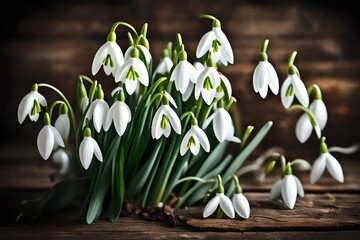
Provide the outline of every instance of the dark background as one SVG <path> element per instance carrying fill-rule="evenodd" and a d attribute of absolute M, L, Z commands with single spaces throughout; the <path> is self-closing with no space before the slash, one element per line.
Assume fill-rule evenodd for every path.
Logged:
<path fill-rule="evenodd" d="M 80 74 L 91 76 L 91 62 L 96 51 L 105 41 L 112 24 L 117 21 L 126 21 L 139 30 L 144 22 L 149 23 L 148 36 L 155 65 L 159 62 L 160 53 L 169 41 L 174 41 L 177 33 L 181 33 L 190 59 L 194 59 L 195 50 L 199 40 L 210 28 L 210 21 L 198 18 L 199 14 L 206 13 L 216 16 L 222 23 L 222 27 L 234 49 L 235 64 L 221 70 L 232 83 L 234 95 L 239 102 L 233 108 L 234 118 L 241 119 L 242 126 L 253 125 L 256 133 L 265 122 L 271 120 L 275 123 L 269 134 L 258 149 L 263 150 L 273 146 L 278 146 L 286 149 L 291 157 L 317 156 L 318 152 L 318 141 L 313 134 L 305 144 L 300 144 L 295 137 L 295 123 L 301 112 L 296 111 L 289 113 L 282 107 L 279 96 L 269 93 L 265 101 L 252 90 L 252 73 L 258 61 L 258 55 L 262 41 L 267 38 L 271 41 L 268 49 L 269 59 L 276 69 L 281 84 L 286 77 L 287 61 L 291 52 L 295 50 L 299 53 L 295 62 L 307 87 L 316 82 L 322 90 L 324 100 L 328 108 L 329 118 L 324 134 L 327 138 L 328 145 L 348 146 L 360 140 L 358 124 L 360 119 L 359 103 L 360 75 L 360 57 L 358 20 L 356 16 L 356 7 L 349 1 L 237 1 L 233 0 L 211 1 L 147 1 L 143 0 L 131 1 L 78 1 L 44 1 L 12 2 L 1 7 L 0 42 L 2 109 L 0 128 L 0 159 L 29 154 L 35 158 L 40 158 L 36 146 L 37 135 L 42 126 L 41 121 L 32 124 L 27 118 L 21 126 L 17 120 L 17 107 L 23 96 L 29 92 L 33 83 L 46 82 L 58 87 L 75 106 L 76 77 Z M 114 84 L 112 78 L 100 73 L 95 78 L 101 82 L 108 95 Z M 126 29 L 119 27 L 117 31 L 118 42 L 124 52 L 127 46 Z M 50 103 L 58 98 L 53 92 L 41 91 Z"/>

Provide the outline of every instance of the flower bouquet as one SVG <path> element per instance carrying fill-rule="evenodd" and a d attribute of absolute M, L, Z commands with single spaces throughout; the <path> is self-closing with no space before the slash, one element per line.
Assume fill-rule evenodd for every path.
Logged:
<path fill-rule="evenodd" d="M 39 199 L 24 201 L 24 211 L 19 215 L 18 220 L 34 220 L 56 212 L 75 200 L 81 200 L 81 218 L 89 225 L 107 212 L 108 219 L 114 222 L 119 218 L 126 202 L 137 208 L 167 204 L 175 208 L 194 205 L 210 198 L 204 209 L 203 217 L 210 217 L 217 209 L 219 218 L 224 214 L 233 219 L 236 213 L 243 218 L 250 218 L 250 204 L 244 195 L 238 179 L 241 166 L 268 133 L 273 124 L 270 120 L 252 137 L 253 125 L 243 129 L 233 119 L 231 108 L 237 101 L 232 95 L 231 81 L 220 71 L 234 61 L 234 55 L 229 41 L 222 29 L 220 20 L 210 15 L 205 14 L 200 17 L 211 21 L 211 29 L 199 41 L 194 59 L 190 61 L 181 35 L 177 34 L 174 45 L 171 41 L 164 47 L 159 64 L 154 66 L 147 35 L 148 24 L 144 24 L 139 32 L 127 22 L 117 22 L 113 24 L 105 42 L 95 54 L 92 64 L 92 77 L 78 75 L 76 109 L 72 106 L 64 94 L 56 87 L 47 83 L 35 83 L 30 92 L 21 101 L 18 108 L 18 120 L 21 125 L 28 116 L 31 121 L 38 121 L 41 115 L 44 125 L 37 137 L 37 146 L 42 159 L 51 161 L 63 178 Z M 290 57 L 287 78 L 280 89 L 277 73 L 269 61 L 266 53 L 269 41 L 265 40 L 261 48 L 260 61 L 254 72 L 253 85 L 255 92 L 265 99 L 269 88 L 276 96 L 280 90 L 282 104 L 290 111 L 298 109 L 304 112 L 296 126 L 296 135 L 300 142 L 306 142 L 314 129 L 320 141 L 320 156 L 311 168 L 310 163 L 302 159 L 286 162 L 285 157 L 278 153 L 273 153 L 266 158 L 265 175 L 272 171 L 277 161 L 281 162 L 281 177 L 271 190 L 270 200 L 280 197 L 289 209 L 294 207 L 297 195 L 304 196 L 304 190 L 298 178 L 293 175 L 293 168 L 311 171 L 311 182 L 315 183 L 321 176 L 325 167 L 336 180 L 343 183 L 344 179 L 340 164 L 331 154 L 321 133 L 327 122 L 327 112 L 318 85 L 306 88 L 294 63 L 296 51 Z M 112 92 L 105 93 L 100 82 L 92 78 L 102 69 L 115 82 Z M 129 45 L 124 54 L 117 42 L 116 29 L 121 26 L 128 29 Z M 50 105 L 40 91 L 44 88 L 50 88 L 60 97 Z M 309 98 L 314 92 L 314 99 L 309 106 Z M 237 146 L 230 152 L 230 144 Z M 256 166 L 262 169 L 263 161 Z M 293 104 L 295 97 L 300 104 Z M 341 147 L 333 151 L 344 151 Z M 74 134 L 74 138 L 69 137 L 70 133 Z"/>

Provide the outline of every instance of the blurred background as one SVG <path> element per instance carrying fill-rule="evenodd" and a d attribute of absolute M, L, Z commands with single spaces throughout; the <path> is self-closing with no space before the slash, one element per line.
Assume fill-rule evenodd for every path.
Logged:
<path fill-rule="evenodd" d="M 190 60 L 194 59 L 196 46 L 203 34 L 210 30 L 211 21 L 198 18 L 199 14 L 205 13 L 213 15 L 222 22 L 222 28 L 233 47 L 235 64 L 221 70 L 232 83 L 234 96 L 237 100 L 237 104 L 233 106 L 234 117 L 241 120 L 242 126 L 253 125 L 255 134 L 268 120 L 274 121 L 274 126 L 259 147 L 260 152 L 276 145 L 287 150 L 290 157 L 302 157 L 311 156 L 314 160 L 318 153 L 318 140 L 314 133 L 304 145 L 295 138 L 295 123 L 302 112 L 296 111 L 289 113 L 282 107 L 279 96 L 269 93 L 265 100 L 253 91 L 252 82 L 252 73 L 257 64 L 261 44 L 267 37 L 270 41 L 268 51 L 269 59 L 277 71 L 281 83 L 286 79 L 288 58 L 293 51 L 299 52 L 295 61 L 306 87 L 314 83 L 319 85 L 323 93 L 323 98 L 328 108 L 329 120 L 322 135 L 327 137 L 328 145 L 348 146 L 359 141 L 360 99 L 360 51 L 358 39 L 359 29 L 356 7 L 349 1 L 330 1 L 240 0 L 157 1 L 133 0 L 118 1 L 114 0 L 101 1 L 97 0 L 50 1 L 43 0 L 9 3 L 1 7 L 0 37 L 1 85 L 3 100 L 0 127 L 0 160 L 18 159 L 22 161 L 40 159 L 36 146 L 37 135 L 42 126 L 41 120 L 37 123 L 30 122 L 28 117 L 21 126 L 17 120 L 17 107 L 23 96 L 29 92 L 33 83 L 46 82 L 58 87 L 68 98 L 72 104 L 76 107 L 76 80 L 79 73 L 91 77 L 91 63 L 97 49 L 106 41 L 106 37 L 113 23 L 117 21 L 126 21 L 139 30 L 146 21 L 149 25 L 148 36 L 154 64 L 158 64 L 161 51 L 169 41 L 174 41 L 177 33 L 181 33 Z M 108 94 L 114 86 L 112 79 L 101 72 L 94 78 L 100 81 Z M 118 43 L 124 51 L 127 46 L 127 29 L 119 27 L 117 31 Z M 41 91 L 50 103 L 58 98 L 53 92 Z"/>

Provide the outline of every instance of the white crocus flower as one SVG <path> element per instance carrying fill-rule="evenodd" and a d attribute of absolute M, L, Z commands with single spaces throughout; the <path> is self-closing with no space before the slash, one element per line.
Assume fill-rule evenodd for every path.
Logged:
<path fill-rule="evenodd" d="M 284 178 L 277 181 L 273 186 L 270 193 L 270 200 L 273 200 L 282 196 L 282 198 L 287 207 L 291 209 L 294 207 L 296 200 L 298 194 L 300 197 L 304 197 L 304 190 L 302 185 L 299 179 L 295 176 L 291 174 L 287 174 Z"/>
<path fill-rule="evenodd" d="M 166 98 L 168 102 L 165 102 L 164 104 L 159 107 L 154 116 L 152 123 L 151 130 L 152 138 L 155 139 L 159 139 L 163 134 L 166 138 L 170 135 L 171 131 L 171 126 L 177 134 L 181 134 L 181 123 L 179 118 L 175 111 L 170 107 L 168 103 L 169 102 L 176 108 L 178 107 L 177 106 L 174 100 L 171 96 L 171 95 L 166 92 L 162 98 Z"/>
<path fill-rule="evenodd" d="M 219 175 L 217 176 L 218 182 L 218 188 L 215 197 L 210 200 L 206 205 L 203 212 L 203 218 L 206 218 L 212 215 L 217 209 L 220 205 L 221 210 L 230 218 L 234 218 L 235 217 L 235 213 L 234 208 L 231 201 L 224 193 L 224 189 L 222 185 L 222 181 L 220 176 Z"/>
<path fill-rule="evenodd" d="M 125 85 L 126 90 L 129 95 L 132 95 L 139 86 L 138 87 L 139 82 L 145 86 L 148 86 L 149 82 L 149 77 L 147 69 L 144 63 L 139 58 L 139 52 L 140 51 L 135 48 L 133 48 L 129 58 L 125 61 L 123 65 L 116 71 L 115 80 L 115 82 L 123 82 Z"/>
<path fill-rule="evenodd" d="M 211 104 L 215 97 L 217 92 L 216 90 L 218 86 L 220 86 L 221 82 L 220 75 L 216 69 L 212 66 L 208 67 L 206 67 L 198 77 L 196 81 L 195 88 L 195 100 L 199 99 L 200 95 L 201 94 L 206 104 L 209 105 Z"/>
<path fill-rule="evenodd" d="M 149 64 L 150 64 L 150 63 L 152 59 L 152 57 L 150 51 L 144 46 L 139 44 L 138 46 L 137 44 L 138 49 L 142 52 L 145 58 L 146 63 Z M 131 51 L 135 48 L 132 46 L 130 46 L 125 53 L 124 56 L 125 61 L 129 59 L 130 59 Z"/>
<path fill-rule="evenodd" d="M 44 118 L 44 126 L 40 131 L 37 138 L 37 145 L 40 155 L 46 160 L 48 159 L 52 152 L 54 148 L 55 144 L 56 144 L 62 147 L 66 147 L 65 146 L 64 142 L 60 134 L 56 128 L 50 125 L 50 118 L 48 114 L 49 113 L 45 113 Z"/>
<path fill-rule="evenodd" d="M 204 121 L 202 129 L 206 129 L 212 120 L 213 124 L 213 128 L 215 135 L 219 142 L 223 142 L 223 141 L 231 139 L 233 141 L 237 143 L 240 143 L 240 139 L 236 137 L 232 136 L 234 135 L 234 127 L 232 119 L 230 115 L 223 107 L 218 107 L 220 108 L 216 108 L 215 112 L 209 117 Z"/>
<path fill-rule="evenodd" d="M 107 114 L 104 125 L 104 131 L 108 131 L 110 127 L 112 122 L 113 122 L 116 130 L 119 136 L 123 135 L 126 129 L 128 124 L 131 120 L 131 111 L 127 104 L 124 102 L 120 100 L 117 101 L 111 106 Z"/>
<path fill-rule="evenodd" d="M 96 131 L 99 133 L 105 122 L 106 117 L 109 110 L 109 107 L 106 101 L 103 100 L 103 92 L 100 85 L 99 84 L 99 88 L 97 91 L 97 99 L 92 102 L 88 110 L 84 119 L 86 119 L 93 120 L 93 124 Z M 85 127 L 86 121 L 84 121 L 83 126 L 84 127 Z"/>
<path fill-rule="evenodd" d="M 197 155 L 199 153 L 200 149 L 200 144 L 206 152 L 210 152 L 210 144 L 208 138 L 203 130 L 197 125 L 192 125 L 191 127 L 185 135 L 181 143 L 180 148 L 180 155 L 182 156 L 190 149 L 193 155 Z"/>
<path fill-rule="evenodd" d="M 181 94 L 184 94 L 188 88 L 190 81 L 194 83 L 196 83 L 197 77 L 198 76 L 197 72 L 195 68 L 192 64 L 187 61 L 187 55 L 186 53 L 183 49 L 179 54 L 179 61 L 172 72 L 171 76 L 170 77 L 170 81 L 175 82 L 175 87 L 178 92 L 179 90 Z"/>
<path fill-rule="evenodd" d="M 110 32 L 107 38 L 107 42 L 100 47 L 96 53 L 92 63 L 92 74 L 95 76 L 102 66 L 106 74 L 109 75 L 112 73 L 114 77 L 116 69 L 120 67 L 123 64 L 124 60 L 123 54 L 121 49 L 117 43 L 116 42 L 116 36 L 115 32 Z"/>
<path fill-rule="evenodd" d="M 38 92 L 38 88 L 37 84 L 34 84 L 30 93 L 29 93 L 23 97 L 19 105 L 17 114 L 19 123 L 22 124 L 26 117 L 28 115 L 31 121 L 37 121 L 39 117 L 40 107 L 40 105 L 44 107 L 47 106 L 47 102 L 43 95 L 42 95 Z"/>
<path fill-rule="evenodd" d="M 52 161 L 55 168 L 60 174 L 65 174 L 69 172 L 70 168 L 70 159 L 69 154 L 62 148 L 58 148 L 52 155 Z"/>
<path fill-rule="evenodd" d="M 221 29 L 220 21 L 214 19 L 212 25 L 212 30 L 206 33 L 200 40 L 196 50 L 196 58 L 200 58 L 206 54 L 207 52 L 211 52 L 213 56 L 215 61 L 222 64 L 226 66 L 228 63 L 233 64 L 234 60 L 233 51 L 228 39 Z"/>
<path fill-rule="evenodd" d="M 342 168 L 340 164 L 336 158 L 330 153 L 329 152 L 325 142 L 325 138 L 324 136 L 321 140 L 320 149 L 320 155 L 314 162 L 311 170 L 310 177 L 310 183 L 313 184 L 317 182 L 319 180 L 323 173 L 326 167 L 331 176 L 339 182 L 342 183 L 344 182 L 344 177 Z"/>
<path fill-rule="evenodd" d="M 88 169 L 90 165 L 94 155 L 101 163 L 103 160 L 102 154 L 98 144 L 91 136 L 91 132 L 90 128 L 86 128 L 84 132 L 84 137 L 79 147 L 79 155 L 80 161 L 85 170 L 87 170 Z"/>

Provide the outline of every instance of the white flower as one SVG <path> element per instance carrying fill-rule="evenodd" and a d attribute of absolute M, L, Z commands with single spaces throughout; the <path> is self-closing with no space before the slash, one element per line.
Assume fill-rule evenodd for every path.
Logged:
<path fill-rule="evenodd" d="M 326 167 L 331 176 L 339 182 L 342 183 L 344 182 L 344 177 L 342 168 L 337 159 L 328 152 L 323 152 L 325 153 L 321 153 L 319 157 L 314 161 L 313 166 L 311 170 L 310 177 L 310 183 L 313 184 L 317 182 L 319 180 L 323 173 Z"/>
<path fill-rule="evenodd" d="M 200 144 L 206 152 L 210 152 L 210 144 L 208 139 L 204 131 L 196 125 L 192 125 L 188 132 L 185 135 L 181 143 L 180 148 L 180 154 L 182 157 L 186 153 L 189 148 L 193 155 L 197 155 L 199 153 L 200 149 Z"/>
<path fill-rule="evenodd" d="M 319 126 L 322 131 L 324 129 L 327 122 L 328 116 L 327 109 L 322 99 L 314 99 L 312 103 L 310 104 L 309 109 L 314 115 Z"/>
<path fill-rule="evenodd" d="M 206 218 L 213 214 L 215 212 L 219 205 L 222 210 L 229 218 L 233 218 L 235 217 L 235 213 L 231 200 L 223 193 L 216 193 L 216 196 L 209 201 L 206 205 L 203 212 L 203 218 Z"/>
<path fill-rule="evenodd" d="M 277 95 L 279 91 L 279 82 L 277 74 L 274 68 L 270 62 L 266 61 L 260 61 L 258 65 L 256 67 L 254 71 L 253 78 L 253 86 L 255 93 L 259 92 L 260 96 L 264 99 L 267 95 L 268 89 L 268 86 L 274 94 Z"/>
<path fill-rule="evenodd" d="M 206 104 L 209 105 L 211 104 L 216 95 L 216 89 L 221 83 L 220 75 L 217 70 L 213 67 L 206 67 L 198 77 L 196 81 L 195 88 L 195 99 L 199 99 L 201 93 L 202 96 Z"/>
<path fill-rule="evenodd" d="M 148 86 L 149 82 L 149 77 L 147 69 L 145 65 L 139 58 L 135 57 L 130 57 L 130 58 L 126 60 L 122 66 L 116 71 L 115 77 L 115 81 L 117 82 L 122 81 L 125 85 L 126 90 L 129 95 L 132 95 L 138 87 L 138 82 L 142 83 L 144 86 Z"/>
<path fill-rule="evenodd" d="M 39 112 L 37 108 L 41 106 L 47 106 L 47 102 L 45 98 L 37 91 L 37 85 L 35 85 L 34 87 L 33 85 L 33 89 L 31 92 L 24 96 L 19 105 L 17 114 L 19 123 L 22 124 L 26 117 L 28 115 L 31 120 L 36 122 L 38 120 L 39 116 Z M 41 104 L 37 106 L 36 105 L 36 104 Z"/>
<path fill-rule="evenodd" d="M 91 104 L 86 114 L 85 119 L 93 120 L 93 124 L 96 131 L 99 133 L 105 122 L 106 117 L 109 110 L 109 106 L 108 106 L 107 102 L 102 99 L 95 99 Z M 85 125 L 85 120 L 83 126 L 84 127 Z"/>
<path fill-rule="evenodd" d="M 54 127 L 57 129 L 61 136 L 65 143 L 66 142 L 67 142 L 69 136 L 70 130 L 70 119 L 68 115 L 69 114 L 59 114 L 59 115 L 55 122 Z"/>
<path fill-rule="evenodd" d="M 105 72 L 109 76 L 111 72 L 114 76 L 117 68 L 118 68 L 123 64 L 124 60 L 123 54 L 121 49 L 118 44 L 114 41 L 108 41 L 100 47 L 96 53 L 92 63 L 92 75 L 96 75 L 102 65 Z"/>
<path fill-rule="evenodd" d="M 231 84 L 227 77 L 219 72 L 219 74 L 221 81 L 224 85 L 228 94 L 229 99 L 231 98 L 232 94 L 232 89 Z M 219 85 L 217 89 L 216 90 L 215 98 L 223 98 L 225 94 L 223 87 L 223 85 Z"/>
<path fill-rule="evenodd" d="M 273 200 L 281 196 L 285 204 L 291 209 L 294 207 L 296 200 L 298 194 L 301 197 L 305 196 L 304 195 L 304 190 L 302 185 L 299 179 L 295 176 L 291 174 L 288 175 L 287 175 L 282 179 L 278 180 L 273 186 L 270 193 L 270 200 Z"/>
<path fill-rule="evenodd" d="M 162 59 L 156 68 L 153 75 L 155 76 L 157 74 L 163 74 L 163 75 L 170 72 L 171 68 L 172 68 L 173 64 L 172 60 L 167 56 Z"/>
<path fill-rule="evenodd" d="M 141 45 L 137 45 L 137 46 L 139 49 L 143 54 L 145 58 L 145 60 L 147 64 L 151 64 L 150 63 L 152 59 L 151 53 L 149 51 L 145 46 Z M 131 51 L 135 48 L 132 46 L 130 46 L 125 53 L 124 57 L 125 61 L 129 59 L 131 54 Z"/>
<path fill-rule="evenodd" d="M 105 120 L 104 127 L 104 131 L 108 131 L 110 127 L 112 122 L 113 122 L 116 130 L 119 136 L 122 136 L 124 133 L 128 124 L 131 120 L 131 111 L 127 104 L 124 102 L 120 101 L 116 101 L 111 107 L 108 112 Z"/>
<path fill-rule="evenodd" d="M 80 108 L 82 112 L 83 113 L 84 113 L 89 103 L 89 98 L 87 96 L 83 96 L 85 97 L 81 98 L 80 103 Z"/>
<path fill-rule="evenodd" d="M 175 111 L 167 104 L 159 107 L 153 118 L 151 130 L 152 138 L 155 139 L 159 139 L 163 134 L 166 138 L 170 135 L 171 129 L 171 125 L 172 127 L 176 133 L 180 134 L 181 132 L 181 125 L 180 120 Z"/>
<path fill-rule="evenodd" d="M 61 147 L 65 147 L 64 141 L 63 140 L 60 134 L 57 129 L 49 124 L 45 124 L 43 128 L 40 131 L 37 138 L 37 145 L 40 155 L 46 160 L 48 159 L 54 149 L 55 143 Z"/>
<path fill-rule="evenodd" d="M 213 24 L 213 28 L 202 37 L 197 47 L 196 52 L 196 58 L 200 58 L 208 52 L 211 52 L 216 62 L 219 62 L 226 66 L 228 63 L 233 64 L 234 60 L 233 52 L 230 44 L 228 39 L 220 27 L 220 23 L 217 19 Z"/>
<path fill-rule="evenodd" d="M 56 169 L 60 174 L 65 174 L 69 171 L 70 165 L 70 158 L 68 154 L 63 148 L 59 148 L 54 153 L 53 152 L 52 159 L 54 166 Z"/>
<path fill-rule="evenodd" d="M 182 95 L 182 101 L 185 102 L 189 99 L 192 94 L 192 93 L 194 89 L 195 84 L 193 82 L 189 82 L 189 84 L 186 90 Z"/>
<path fill-rule="evenodd" d="M 196 84 L 196 80 L 198 75 L 196 70 L 194 66 L 185 59 L 179 61 L 177 65 L 175 67 L 170 77 L 170 81 L 175 81 L 175 86 L 176 90 L 180 91 L 181 94 L 184 94 L 188 88 L 190 81 Z"/>
<path fill-rule="evenodd" d="M 237 193 L 235 193 L 232 199 L 232 202 L 235 210 L 238 215 L 245 219 L 249 218 L 250 212 L 250 206 L 248 201 L 246 197 L 241 193 L 235 194 Z"/>
<path fill-rule="evenodd" d="M 213 121 L 213 128 L 215 135 L 219 142 L 222 142 L 226 140 L 231 140 L 237 143 L 241 143 L 239 138 L 233 136 L 234 134 L 234 127 L 232 119 L 229 113 L 222 107 L 216 109 L 214 113 L 204 121 L 202 129 L 206 129 L 207 128 L 211 121 Z"/>
<path fill-rule="evenodd" d="M 309 97 L 307 91 L 307 90 L 304 84 L 296 73 L 288 75 L 288 76 L 283 83 L 281 89 L 281 101 L 283 105 L 286 109 L 290 107 L 294 99 L 295 95 L 302 106 L 303 105 L 306 109 L 308 107 L 309 103 Z"/>
<path fill-rule="evenodd" d="M 80 161 L 83 167 L 87 170 L 90 165 L 94 155 L 101 163 L 103 160 L 102 154 L 98 144 L 91 136 L 91 130 L 88 128 L 85 129 L 84 137 L 79 147 L 79 155 Z"/>

